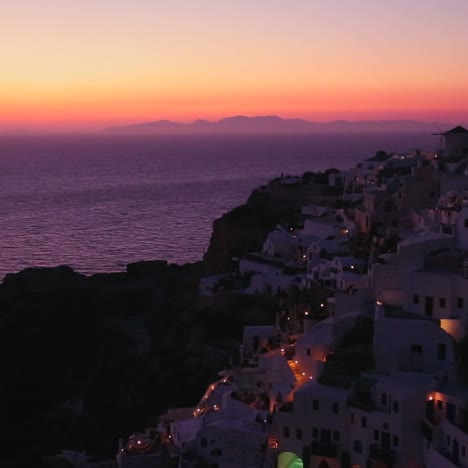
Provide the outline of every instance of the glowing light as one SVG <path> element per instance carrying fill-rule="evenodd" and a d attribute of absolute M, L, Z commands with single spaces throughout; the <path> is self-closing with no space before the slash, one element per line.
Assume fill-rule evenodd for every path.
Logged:
<path fill-rule="evenodd" d="M 137 444 L 141 444 L 141 441 L 139 440 L 138 439 Z"/>
<path fill-rule="evenodd" d="M 293 361 L 296 363 L 294 364 L 298 364 L 298 361 L 297 360 Z"/>
<path fill-rule="evenodd" d="M 303 313 L 307 316 L 309 313 L 310 312 L 306 311 Z"/>
<path fill-rule="evenodd" d="M 324 304 L 322 303 L 321 302 L 320 307 L 324 307 Z"/>
<path fill-rule="evenodd" d="M 433 395 L 430 395 L 429 398 L 430 401 L 434 400 L 433 399 Z"/>
<path fill-rule="evenodd" d="M 309 379 L 312 380 L 313 378 L 313 376 L 310 376 Z"/>
<path fill-rule="evenodd" d="M 380 300 L 376 301 L 376 303 L 379 307 L 380 306 L 383 304 L 382 301 L 378 301 Z"/>

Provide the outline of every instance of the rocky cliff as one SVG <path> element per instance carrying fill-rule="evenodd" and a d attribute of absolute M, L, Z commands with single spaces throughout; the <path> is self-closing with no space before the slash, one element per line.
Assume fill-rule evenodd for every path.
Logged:
<path fill-rule="evenodd" d="M 248 253 L 260 250 L 268 234 L 277 224 L 281 224 L 296 227 L 302 223 L 301 208 L 305 205 L 312 203 L 323 205 L 332 205 L 341 195 L 343 189 L 333 189 L 327 185 L 328 173 L 334 168 L 322 174 L 305 173 L 297 184 L 290 185 L 282 184 L 282 179 L 275 179 L 266 186 L 253 191 L 246 204 L 235 208 L 218 219 L 214 221 L 210 243 L 204 258 L 205 265 L 208 273 L 217 273 L 235 270 L 236 264 L 235 259 Z"/>

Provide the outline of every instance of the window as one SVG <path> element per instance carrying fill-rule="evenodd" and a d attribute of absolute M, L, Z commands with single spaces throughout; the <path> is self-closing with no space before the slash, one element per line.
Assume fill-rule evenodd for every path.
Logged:
<path fill-rule="evenodd" d="M 289 438 L 290 434 L 290 432 L 289 427 L 284 427 L 283 430 L 283 434 L 285 438 Z"/>
<path fill-rule="evenodd" d="M 393 404 L 393 412 L 398 413 L 399 411 L 399 403 L 398 401 L 394 401 Z"/>
<path fill-rule="evenodd" d="M 301 428 L 297 428 L 296 431 L 296 439 L 298 440 L 302 440 L 302 436 L 303 436 L 302 430 Z"/>
<path fill-rule="evenodd" d="M 468 226 L 468 218 L 465 218 L 464 223 L 464 227 L 467 228 Z"/>
<path fill-rule="evenodd" d="M 329 429 L 322 428 L 321 430 L 320 441 L 325 444 L 329 444 L 331 441 L 332 431 Z"/>
<path fill-rule="evenodd" d="M 332 412 L 336 414 L 338 413 L 339 409 L 339 407 L 337 402 L 333 402 L 332 405 Z"/>
<path fill-rule="evenodd" d="M 413 295 L 413 303 L 415 304 L 419 304 L 419 295 L 415 295 L 417 294 Z"/>
<path fill-rule="evenodd" d="M 378 441 L 379 439 L 379 432 L 378 430 L 374 430 L 374 441 Z"/>
<path fill-rule="evenodd" d="M 206 437 L 202 437 L 201 440 L 201 446 L 202 448 L 206 448 L 207 446 L 207 441 Z"/>
<path fill-rule="evenodd" d="M 311 354 L 310 348 L 307 348 L 306 351 L 307 356 L 310 356 Z"/>
<path fill-rule="evenodd" d="M 382 405 L 386 405 L 387 403 L 387 395 L 386 393 L 382 393 L 381 398 Z"/>
<path fill-rule="evenodd" d="M 312 405 L 312 406 L 314 410 L 318 410 L 319 408 L 319 401 L 317 400 L 313 400 Z"/>
<path fill-rule="evenodd" d="M 437 400 L 437 409 L 439 410 L 443 410 L 443 401 L 441 400 Z"/>
<path fill-rule="evenodd" d="M 461 445 L 461 456 L 464 457 L 465 457 L 466 453 L 465 449 L 465 445 Z"/>
<path fill-rule="evenodd" d="M 417 345 L 413 344 L 412 346 L 411 344 L 411 352 L 416 353 L 422 353 L 422 345 Z"/>
<path fill-rule="evenodd" d="M 360 441 L 356 440 L 353 444 L 353 448 L 355 452 L 362 453 L 363 451 L 362 443 Z"/>
<path fill-rule="evenodd" d="M 368 427 L 367 426 L 367 418 L 365 417 L 361 417 L 361 426 L 364 428 Z"/>
<path fill-rule="evenodd" d="M 399 439 L 397 435 L 393 435 L 393 445 L 394 447 L 398 447 L 399 441 Z"/>
<path fill-rule="evenodd" d="M 338 431 L 333 431 L 333 439 L 335 442 L 339 442 L 340 440 L 340 432 Z"/>
<path fill-rule="evenodd" d="M 438 360 L 445 360 L 446 358 L 446 344 L 444 343 L 439 343 L 437 348 L 438 356 Z"/>
<path fill-rule="evenodd" d="M 462 309 L 463 309 L 464 305 L 464 301 L 463 297 L 458 297 L 457 300 L 457 308 Z"/>
<path fill-rule="evenodd" d="M 354 413 L 351 413 L 350 418 L 351 425 L 352 424 L 354 424 Z"/>
<path fill-rule="evenodd" d="M 318 436 L 318 428 L 316 427 L 312 427 L 312 436 L 313 438 L 317 438 Z"/>
<path fill-rule="evenodd" d="M 451 444 L 451 439 L 450 435 L 447 435 L 447 445 L 450 446 Z"/>
<path fill-rule="evenodd" d="M 444 298 L 440 298 L 439 301 L 439 305 L 441 308 L 445 308 L 446 306 L 446 299 Z"/>

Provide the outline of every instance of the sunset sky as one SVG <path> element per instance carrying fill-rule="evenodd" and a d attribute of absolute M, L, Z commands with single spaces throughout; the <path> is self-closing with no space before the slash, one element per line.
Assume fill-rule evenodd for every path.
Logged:
<path fill-rule="evenodd" d="M 190 0 L 0 0 L 0 129 L 91 129 L 109 125 L 161 119 L 188 121 L 199 118 L 214 119 L 232 115 L 277 115 L 323 121 L 338 119 L 415 119 L 431 121 L 468 122 L 468 61 L 466 57 L 468 5 L 467 0 Z"/>

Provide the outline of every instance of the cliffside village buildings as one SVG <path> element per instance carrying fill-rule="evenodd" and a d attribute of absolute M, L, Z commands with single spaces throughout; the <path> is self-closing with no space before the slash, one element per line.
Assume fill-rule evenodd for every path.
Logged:
<path fill-rule="evenodd" d="M 381 152 L 345 172 L 330 172 L 321 193 L 314 195 L 316 202 L 302 208 L 303 227 L 280 226 L 268 235 L 262 250 L 239 259 L 239 274 L 244 280 L 243 294 L 279 296 L 280 304 L 275 323 L 268 326 L 245 327 L 238 360 L 220 373 L 220 379 L 209 386 L 196 407 L 171 410 L 160 418 L 159 425 L 120 443 L 117 459 L 119 468 L 167 467 L 170 459 L 179 467 L 244 468 L 256 467 L 373 468 L 379 467 L 418 468 L 468 467 L 468 131 L 459 126 L 445 133 L 445 149 L 436 153 L 388 154 Z M 200 285 L 201 294 L 209 299 L 227 277 L 204 278 Z M 302 179 L 289 177 L 275 181 L 292 191 L 303 183 Z"/>

